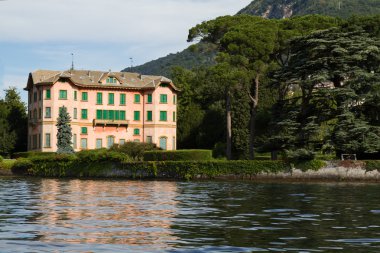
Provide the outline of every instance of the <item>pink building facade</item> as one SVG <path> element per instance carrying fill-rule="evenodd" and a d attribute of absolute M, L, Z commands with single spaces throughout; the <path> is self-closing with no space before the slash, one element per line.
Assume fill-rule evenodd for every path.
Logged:
<path fill-rule="evenodd" d="M 29 95 L 28 104 L 29 115 L 28 132 L 28 151 L 55 152 L 57 149 L 57 129 L 56 125 L 60 108 L 65 106 L 71 118 L 71 124 L 73 136 L 72 142 L 75 151 L 103 148 L 108 148 L 115 144 L 122 144 L 128 141 L 153 143 L 165 150 L 176 150 L 177 89 L 170 79 L 160 76 L 146 76 L 135 73 L 117 72 L 86 71 L 82 70 L 56 71 L 38 70 L 30 74 L 26 89 Z"/>

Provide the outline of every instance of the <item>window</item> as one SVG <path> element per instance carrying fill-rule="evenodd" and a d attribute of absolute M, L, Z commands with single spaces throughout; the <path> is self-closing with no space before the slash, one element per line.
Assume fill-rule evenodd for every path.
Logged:
<path fill-rule="evenodd" d="M 116 84 L 117 83 L 116 78 L 112 77 L 109 77 L 106 79 L 106 83 L 109 84 Z"/>
<path fill-rule="evenodd" d="M 41 119 L 42 117 L 42 110 L 40 107 L 38 110 L 38 118 Z"/>
<path fill-rule="evenodd" d="M 152 121 L 152 111 L 147 111 L 147 121 Z"/>
<path fill-rule="evenodd" d="M 139 94 L 135 94 L 134 97 L 134 103 L 140 103 L 140 95 Z"/>
<path fill-rule="evenodd" d="M 102 119 L 103 111 L 101 110 L 97 110 L 96 113 L 96 118 L 97 120 L 101 120 Z"/>
<path fill-rule="evenodd" d="M 164 150 L 167 150 L 167 137 L 160 137 L 160 142 L 159 140 L 160 146 L 160 148 Z"/>
<path fill-rule="evenodd" d="M 108 113 L 108 119 L 110 120 L 114 120 L 114 110 L 109 110 Z"/>
<path fill-rule="evenodd" d="M 51 107 L 46 107 L 45 110 L 45 118 L 51 118 Z"/>
<path fill-rule="evenodd" d="M 34 109 L 33 114 L 33 119 L 36 120 L 37 120 L 37 109 Z"/>
<path fill-rule="evenodd" d="M 176 122 L 176 112 L 173 112 L 173 122 Z"/>
<path fill-rule="evenodd" d="M 136 136 L 140 135 L 140 129 L 136 129 L 138 128 L 134 129 L 134 135 Z"/>
<path fill-rule="evenodd" d="M 50 148 L 51 146 L 51 137 L 50 133 L 46 133 L 45 136 L 45 146 L 46 148 Z"/>
<path fill-rule="evenodd" d="M 120 139 L 119 144 L 120 145 L 124 145 L 125 143 L 125 139 Z"/>
<path fill-rule="evenodd" d="M 152 94 L 148 94 L 147 97 L 147 103 L 150 104 L 152 103 Z"/>
<path fill-rule="evenodd" d="M 103 103 L 103 99 L 101 98 L 103 98 L 102 93 L 97 93 L 97 104 L 100 105 Z"/>
<path fill-rule="evenodd" d="M 167 121 L 167 111 L 160 111 L 160 121 Z"/>
<path fill-rule="evenodd" d="M 81 127 L 81 134 L 87 135 L 86 134 L 88 133 L 87 128 L 88 127 Z"/>
<path fill-rule="evenodd" d="M 126 94 L 120 94 L 120 105 L 126 105 Z"/>
<path fill-rule="evenodd" d="M 113 105 L 114 103 L 114 93 L 109 93 L 108 96 L 108 103 L 109 105 Z"/>
<path fill-rule="evenodd" d="M 96 149 L 100 149 L 104 146 L 102 144 L 102 139 L 96 139 Z"/>
<path fill-rule="evenodd" d="M 82 92 L 82 101 L 88 101 L 88 92 Z"/>
<path fill-rule="evenodd" d="M 74 91 L 74 99 L 76 102 L 77 98 L 77 91 Z"/>
<path fill-rule="evenodd" d="M 107 148 L 111 148 L 114 144 L 114 140 L 115 140 L 114 136 L 108 136 L 107 139 Z"/>
<path fill-rule="evenodd" d="M 77 135 L 75 134 L 73 134 L 73 148 L 76 149 L 77 149 Z"/>
<path fill-rule="evenodd" d="M 81 149 L 87 149 L 87 138 L 82 138 L 81 141 Z"/>
<path fill-rule="evenodd" d="M 176 95 L 173 95 L 173 104 L 176 104 L 177 103 L 176 99 L 177 101 Z"/>
<path fill-rule="evenodd" d="M 160 97 L 160 103 L 166 104 L 167 102 L 167 95 L 165 94 L 161 94 Z"/>
<path fill-rule="evenodd" d="M 153 142 L 152 137 L 153 136 L 147 136 L 146 141 L 148 143 L 152 143 Z"/>
<path fill-rule="evenodd" d="M 67 90 L 59 90 L 59 99 L 67 99 Z"/>
<path fill-rule="evenodd" d="M 37 92 L 34 92 L 33 98 L 35 99 L 32 101 L 37 102 Z"/>
<path fill-rule="evenodd" d="M 134 121 L 139 121 L 140 119 L 140 111 L 134 111 Z"/>
<path fill-rule="evenodd" d="M 87 109 L 82 109 L 81 112 L 81 118 L 83 119 L 87 119 L 88 115 L 88 113 Z"/>
<path fill-rule="evenodd" d="M 75 119 L 77 119 L 77 108 L 74 108 L 74 114 L 73 112 L 74 118 Z"/>
<path fill-rule="evenodd" d="M 45 99 L 49 100 L 47 99 L 51 99 L 51 90 L 49 89 L 46 90 Z"/>
<path fill-rule="evenodd" d="M 126 112 L 124 111 L 120 111 L 120 120 L 126 120 Z"/>

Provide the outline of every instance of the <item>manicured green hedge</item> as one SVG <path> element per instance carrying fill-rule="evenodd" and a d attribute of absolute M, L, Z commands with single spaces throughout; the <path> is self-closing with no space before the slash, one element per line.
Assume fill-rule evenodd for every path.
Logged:
<path fill-rule="evenodd" d="M 289 166 L 285 163 L 281 161 L 167 161 L 145 162 L 109 161 L 84 161 L 74 156 L 63 156 L 54 158 L 42 157 L 30 159 L 22 159 L 19 163 L 18 167 L 23 167 L 18 171 L 25 172 L 25 168 L 29 175 L 47 177 L 106 177 L 129 178 L 148 178 L 187 179 L 191 179 L 199 177 L 206 178 L 213 178 L 219 176 L 230 176 L 251 177 L 260 173 L 276 173 L 290 170 Z"/>
<path fill-rule="evenodd" d="M 368 160 L 366 161 L 365 162 L 365 166 L 367 171 L 379 170 L 380 172 L 380 160 Z"/>
<path fill-rule="evenodd" d="M 150 151 L 144 152 L 144 161 L 205 161 L 212 160 L 212 151 L 210 150 L 179 150 L 175 151 Z"/>
<path fill-rule="evenodd" d="M 56 154 L 55 152 L 38 152 L 31 151 L 27 152 L 18 152 L 13 154 L 12 156 L 14 159 L 21 158 L 29 158 L 39 156 L 45 156 L 43 157 L 50 156 Z"/>

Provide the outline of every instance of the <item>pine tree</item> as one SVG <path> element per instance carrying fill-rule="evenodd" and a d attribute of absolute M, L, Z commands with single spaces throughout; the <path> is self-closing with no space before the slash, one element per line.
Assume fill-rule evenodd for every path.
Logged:
<path fill-rule="evenodd" d="M 71 120 L 70 116 L 67 111 L 67 109 L 64 105 L 61 109 L 60 107 L 59 115 L 56 126 L 57 126 L 57 146 L 58 148 L 57 153 L 63 153 L 67 154 L 74 153 L 73 147 L 71 146 L 72 142 L 72 129 L 70 124 Z"/>

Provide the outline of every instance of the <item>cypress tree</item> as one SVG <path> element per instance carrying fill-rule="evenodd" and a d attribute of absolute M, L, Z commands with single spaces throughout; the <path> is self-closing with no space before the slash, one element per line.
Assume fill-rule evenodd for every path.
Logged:
<path fill-rule="evenodd" d="M 57 153 L 64 154 L 69 154 L 74 153 L 73 147 L 71 146 L 72 144 L 72 129 L 70 124 L 71 120 L 70 116 L 67 111 L 67 109 L 64 105 L 61 109 L 60 107 L 59 115 L 56 126 L 57 126 L 57 146 L 58 148 Z"/>

